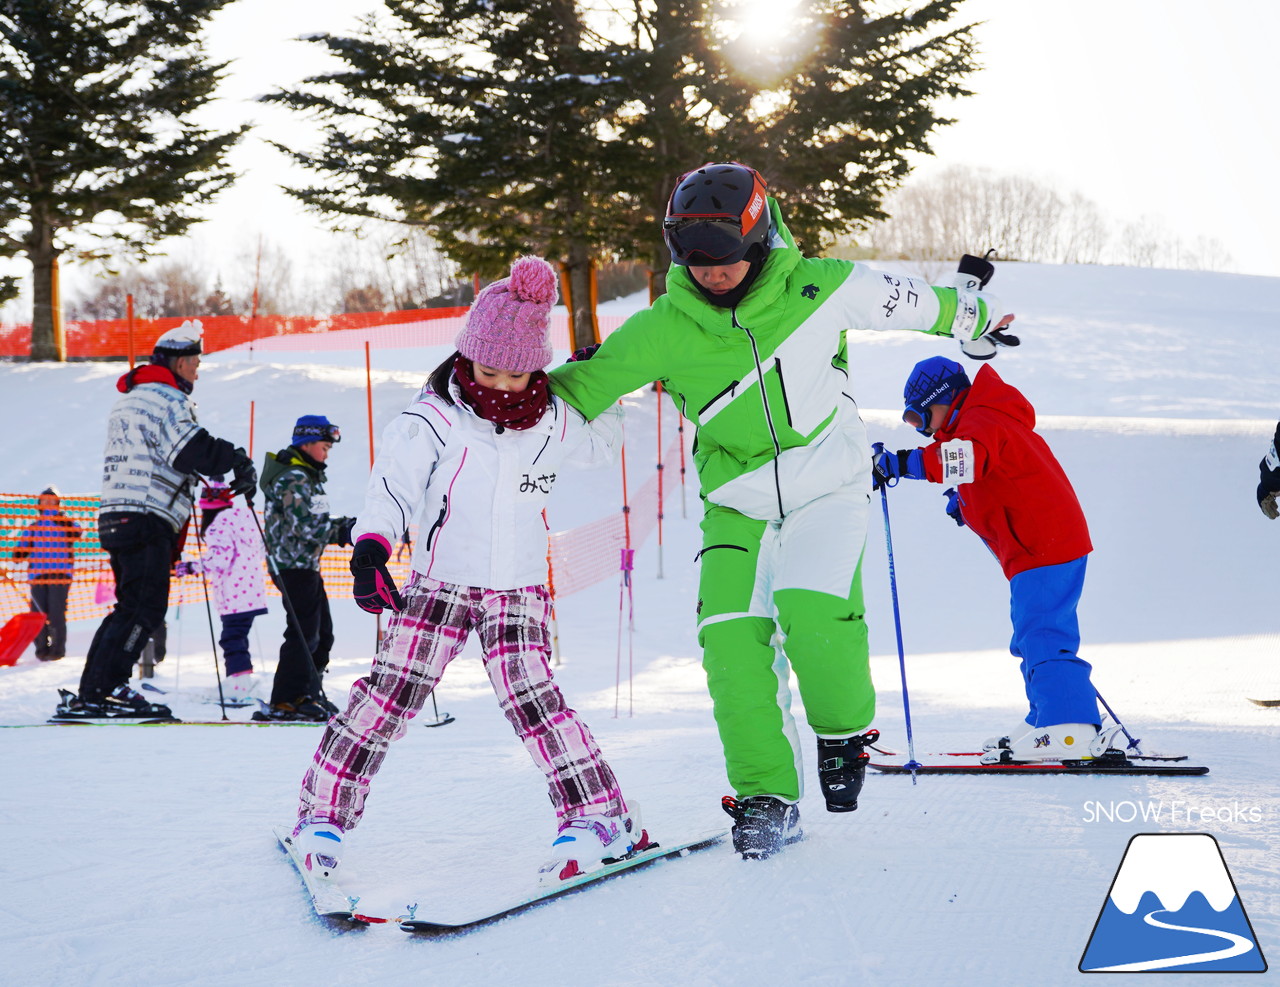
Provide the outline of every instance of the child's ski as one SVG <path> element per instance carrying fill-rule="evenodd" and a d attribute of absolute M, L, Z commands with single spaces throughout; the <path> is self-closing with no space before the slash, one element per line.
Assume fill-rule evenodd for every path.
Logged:
<path fill-rule="evenodd" d="M 348 921 L 361 924 L 386 923 L 387 918 L 366 915 L 357 911 L 359 897 L 348 895 L 336 882 L 320 878 L 310 872 L 294 844 L 289 830 L 273 827 L 274 834 L 300 876 L 317 915 L 320 919 Z"/>
<path fill-rule="evenodd" d="M 982 763 L 980 753 L 944 753 L 919 755 L 923 762 L 911 768 L 903 755 L 887 756 L 881 753 L 867 765 L 881 773 L 898 774 L 914 772 L 920 774 L 986 774 L 1027 775 L 1038 774 L 1203 775 L 1208 773 L 1209 767 L 1182 763 L 1186 756 L 1161 756 L 1127 755 L 1114 750 L 1099 758 L 1059 761 Z"/>
<path fill-rule="evenodd" d="M 467 914 L 456 916 L 418 917 L 418 905 L 409 906 L 408 914 L 399 919 L 399 927 L 406 932 L 442 935 L 459 934 L 523 912 L 550 900 L 560 897 L 615 876 L 669 858 L 686 856 L 690 853 L 713 846 L 723 840 L 727 834 L 721 830 L 680 844 L 657 845 L 617 861 L 598 870 L 575 877 L 551 887 L 542 888 L 527 896 L 512 901 L 493 910 L 478 914 Z"/>
<path fill-rule="evenodd" d="M 1261 707 L 1280 707 L 1280 699 L 1258 699 L 1250 698 L 1249 701 Z"/>

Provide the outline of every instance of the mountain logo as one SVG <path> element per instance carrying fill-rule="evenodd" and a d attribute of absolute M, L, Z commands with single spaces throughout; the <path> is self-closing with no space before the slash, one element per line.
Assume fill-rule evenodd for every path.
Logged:
<path fill-rule="evenodd" d="M 1129 842 L 1078 967 L 1081 973 L 1126 972 L 1215 972 L 1264 973 L 1268 967 L 1215 837 L 1208 834 L 1135 834 Z"/>

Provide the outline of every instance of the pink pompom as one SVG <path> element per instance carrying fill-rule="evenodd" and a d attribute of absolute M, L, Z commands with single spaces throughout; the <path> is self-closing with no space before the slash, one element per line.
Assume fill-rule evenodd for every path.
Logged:
<path fill-rule="evenodd" d="M 517 260 L 512 267 L 508 285 L 509 291 L 522 301 L 551 305 L 555 302 L 557 295 L 557 281 L 555 273 L 550 264 L 541 258 L 533 257 L 525 257 Z"/>

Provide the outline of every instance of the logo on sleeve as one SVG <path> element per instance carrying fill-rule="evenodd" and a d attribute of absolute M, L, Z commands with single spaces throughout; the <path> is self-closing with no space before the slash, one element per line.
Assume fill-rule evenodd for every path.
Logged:
<path fill-rule="evenodd" d="M 801 289 L 802 296 L 810 300 L 815 300 L 820 290 L 818 286 L 814 284 L 808 284 Z"/>

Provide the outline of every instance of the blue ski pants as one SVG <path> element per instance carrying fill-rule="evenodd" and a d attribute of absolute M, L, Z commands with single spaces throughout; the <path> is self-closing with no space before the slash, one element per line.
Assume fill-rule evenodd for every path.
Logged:
<path fill-rule="evenodd" d="M 1090 678 L 1091 666 L 1077 655 L 1080 643 L 1077 608 L 1083 587 L 1087 555 L 1069 562 L 1027 570 L 1014 576 L 1010 582 L 1012 635 L 1010 652 L 1020 659 L 1030 710 L 1026 721 L 1032 726 L 1045 726 L 1063 723 L 1100 723 L 1096 694 Z"/>

